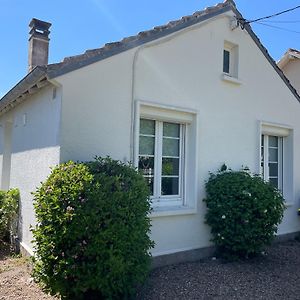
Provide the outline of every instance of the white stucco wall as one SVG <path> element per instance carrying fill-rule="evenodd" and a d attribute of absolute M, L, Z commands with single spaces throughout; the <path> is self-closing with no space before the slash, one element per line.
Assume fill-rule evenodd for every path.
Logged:
<path fill-rule="evenodd" d="M 31 195 L 50 172 L 50 167 L 59 163 L 60 154 L 59 141 L 60 115 L 61 102 L 60 93 L 53 100 L 53 87 L 45 87 L 39 93 L 35 94 L 6 114 L 0 117 L 1 131 L 1 151 L 4 147 L 5 141 L 3 134 L 5 126 L 8 120 L 12 124 L 11 139 L 10 175 L 7 179 L 8 185 L 0 188 L 19 188 L 21 193 L 20 214 L 20 239 L 24 247 L 31 247 L 32 236 L 29 230 L 30 225 L 34 225 L 34 212 L 32 204 L 32 195 Z M 3 174 L 3 167 L 0 173 Z"/>
<path fill-rule="evenodd" d="M 91 160 L 96 155 L 104 156 L 109 155 L 115 158 L 126 161 L 130 160 L 131 110 L 130 100 L 131 96 L 131 68 L 133 51 L 129 51 L 119 55 L 91 65 L 85 68 L 67 74 L 62 77 L 56 79 L 63 87 L 62 115 L 61 156 L 62 161 L 71 160 Z"/>
<path fill-rule="evenodd" d="M 140 49 L 134 49 L 59 77 L 57 81 L 63 85 L 61 153 L 61 160 L 89 160 L 95 155 L 109 156 L 123 160 L 133 160 L 133 100 L 151 102 L 171 107 L 178 107 L 197 112 L 197 132 L 195 139 L 197 144 L 196 177 L 196 210 L 188 211 L 178 215 L 157 216 L 152 219 L 152 238 L 157 242 L 152 255 L 157 255 L 208 246 L 210 237 L 209 229 L 204 223 L 205 206 L 202 201 L 205 195 L 204 183 L 208 178 L 209 171 L 216 171 L 224 162 L 233 169 L 240 169 L 242 165 L 247 165 L 254 172 L 259 172 L 260 154 L 260 121 L 283 124 L 291 128 L 292 142 L 288 160 L 292 162 L 286 200 L 289 204 L 279 230 L 281 234 L 300 230 L 299 218 L 296 212 L 299 204 L 300 190 L 300 172 L 297 167 L 300 162 L 300 154 L 296 147 L 300 144 L 300 104 L 246 32 L 240 29 L 230 30 L 228 18 L 222 17 L 205 24 L 201 24 L 155 42 Z M 224 41 L 228 41 L 239 46 L 238 72 L 241 84 L 234 84 L 221 80 Z"/>
<path fill-rule="evenodd" d="M 300 92 L 300 59 L 296 58 L 294 59 L 289 61 L 282 69 L 282 70 L 287 77 L 290 81 L 293 86 L 295 87 L 299 94 Z"/>
<path fill-rule="evenodd" d="M 1 168 L 0 175 L 0 184 L 2 181 L 2 172 L 3 158 L 4 142 L 4 129 L 1 123 L 0 130 L 0 164 Z"/>
<path fill-rule="evenodd" d="M 188 32 L 171 41 L 158 46 L 145 49 L 140 56 L 141 58 L 136 77 L 138 78 L 136 98 L 170 105 L 181 106 L 198 111 L 199 126 L 198 147 L 198 177 L 199 183 L 198 214 L 178 217 L 168 218 L 176 225 L 175 230 L 171 223 L 167 234 L 160 229 L 166 227 L 167 220 L 158 218 L 153 223 L 153 236 L 159 236 L 156 249 L 157 253 L 167 253 L 171 249 L 185 249 L 186 245 L 191 245 L 186 249 L 206 246 L 209 238 L 207 227 L 202 224 L 205 211 L 205 206 L 201 200 L 205 197 L 204 188 L 204 183 L 208 176 L 208 171 L 216 171 L 224 162 L 233 169 L 240 169 L 242 165 L 247 166 L 254 172 L 259 172 L 259 151 L 260 139 L 259 122 L 264 121 L 288 125 L 294 129 L 294 146 L 300 143 L 299 121 L 300 105 L 254 43 L 245 32 L 239 29 L 232 31 L 226 25 L 226 19 L 221 19 L 198 30 Z M 239 77 L 241 85 L 225 82 L 220 79 L 222 71 L 222 54 L 224 40 L 239 45 Z M 299 222 L 296 212 L 298 206 L 299 192 L 298 184 L 300 175 L 295 167 L 294 180 L 294 194 L 287 201 L 294 204 L 287 209 L 284 220 L 279 229 L 280 234 L 299 230 Z M 294 152 L 294 166 L 297 166 L 300 157 Z M 173 231 L 172 245 L 169 237 Z"/>
<path fill-rule="evenodd" d="M 4 136 L 5 128 L 5 124 L 6 123 L 2 122 L 0 124 L 0 164 L 1 168 L 0 177 L 0 184 L 2 189 L 2 181 L 3 175 L 2 177 L 3 169 L 3 160 L 4 144 Z"/>

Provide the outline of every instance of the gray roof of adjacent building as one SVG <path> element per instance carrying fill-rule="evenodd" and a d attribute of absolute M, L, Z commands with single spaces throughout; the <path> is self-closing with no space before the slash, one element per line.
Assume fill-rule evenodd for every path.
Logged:
<path fill-rule="evenodd" d="M 187 27 L 191 26 L 232 10 L 238 20 L 245 20 L 237 9 L 233 0 L 225 0 L 224 2 L 197 12 L 191 15 L 185 16 L 178 20 L 171 21 L 165 25 L 157 26 L 150 30 L 140 32 L 136 35 L 124 38 L 120 41 L 106 44 L 103 47 L 86 51 L 82 54 L 65 58 L 61 63 L 49 64 L 45 66 L 37 66 L 19 82 L 5 95 L 0 100 L 0 114 L 2 114 L 18 103 L 24 100 L 29 95 L 50 82 L 47 81 L 54 78 L 110 57 L 152 41 L 166 36 L 181 30 Z M 242 25 L 260 49 L 265 57 L 273 67 L 300 103 L 300 98 L 297 92 L 286 77 L 252 30 L 250 25 L 246 23 Z"/>

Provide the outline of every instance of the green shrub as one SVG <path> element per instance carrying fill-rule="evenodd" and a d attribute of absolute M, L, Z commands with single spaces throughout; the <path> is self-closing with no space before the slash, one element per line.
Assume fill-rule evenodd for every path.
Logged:
<path fill-rule="evenodd" d="M 10 235 L 16 234 L 16 230 L 15 225 L 17 217 L 18 211 L 19 197 L 19 193 L 18 189 L 11 189 L 7 191 L 0 191 L 0 240 L 4 240 L 4 239 L 8 240 L 12 236 Z"/>
<path fill-rule="evenodd" d="M 212 240 L 217 247 L 219 255 L 228 258 L 243 258 L 252 256 L 262 251 L 273 239 L 277 230 L 277 226 L 281 222 L 285 208 L 284 204 L 284 200 L 280 192 L 270 184 L 264 181 L 260 176 L 252 175 L 244 171 L 224 171 L 224 169 L 216 174 L 211 174 L 206 186 L 207 196 L 205 200 L 208 209 L 206 215 L 206 223 L 211 226 Z"/>
<path fill-rule="evenodd" d="M 150 210 L 149 197 L 149 191 L 144 179 L 134 168 L 109 158 L 96 158 L 95 162 L 83 163 L 69 162 L 56 167 L 48 178 L 36 192 L 34 203 L 37 221 L 37 226 L 33 231 L 35 247 L 35 253 L 33 275 L 36 281 L 42 284 L 45 290 L 53 295 L 60 294 L 63 299 L 113 299 L 126 298 L 132 295 L 139 284 L 143 283 L 148 274 L 151 258 L 148 250 L 154 245 L 148 236 L 150 229 L 150 221 L 148 214 Z"/>

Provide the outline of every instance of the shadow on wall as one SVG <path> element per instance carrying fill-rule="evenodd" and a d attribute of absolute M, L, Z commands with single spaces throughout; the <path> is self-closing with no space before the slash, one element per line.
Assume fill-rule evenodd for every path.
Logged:
<path fill-rule="evenodd" d="M 18 254 L 20 251 L 20 243 L 23 239 L 23 229 L 22 231 L 23 223 L 22 210 L 22 205 L 21 196 L 20 194 L 19 209 L 18 213 L 17 230 L 16 246 L 16 250 Z"/>
<path fill-rule="evenodd" d="M 60 101 L 56 88 L 52 86 L 49 86 L 44 88 L 21 103 L 16 107 L 2 116 L 0 120 L 0 124 L 2 127 L 2 137 L 4 148 L 10 138 L 11 148 L 11 153 L 16 153 L 36 149 L 48 148 L 58 146 L 58 141 L 60 125 L 60 112 L 61 108 Z M 10 123 L 11 128 L 7 129 L 7 123 Z"/>
<path fill-rule="evenodd" d="M 1 185 L 1 189 L 4 190 L 8 190 L 9 188 L 10 181 L 11 161 L 11 146 L 12 130 L 13 124 L 11 120 L 7 120 L 9 121 L 6 121 L 3 127 L 3 144 L 2 142 L 3 147 L 2 168 Z"/>

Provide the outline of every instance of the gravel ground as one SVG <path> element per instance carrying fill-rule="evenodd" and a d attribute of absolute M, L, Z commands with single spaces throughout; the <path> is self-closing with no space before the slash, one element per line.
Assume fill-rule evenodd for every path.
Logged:
<path fill-rule="evenodd" d="M 139 293 L 138 298 L 146 300 L 157 299 L 222 299 L 300 299 L 300 243 L 296 241 L 287 242 L 276 244 L 268 248 L 264 256 L 246 261 L 225 263 L 218 260 L 209 259 L 192 263 L 187 263 L 161 268 L 153 271 L 144 289 Z"/>
<path fill-rule="evenodd" d="M 248 261 L 225 263 L 219 260 L 208 259 L 197 262 L 174 265 L 158 269 L 152 272 L 148 281 L 142 290 L 137 295 L 137 300 L 184 299 L 203 299 L 207 300 L 214 299 L 273 299 L 300 299 L 300 242 L 294 241 L 290 241 L 284 243 L 276 244 L 266 250 L 266 255 Z M 41 300 L 56 299 L 43 293 L 30 277 L 30 271 L 26 259 L 22 258 L 11 258 L 7 250 L 3 251 L 0 246 L 0 300 Z"/>

